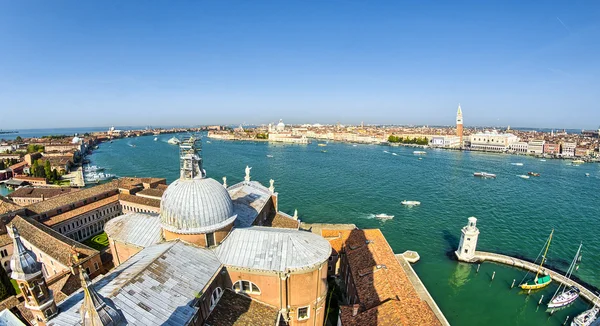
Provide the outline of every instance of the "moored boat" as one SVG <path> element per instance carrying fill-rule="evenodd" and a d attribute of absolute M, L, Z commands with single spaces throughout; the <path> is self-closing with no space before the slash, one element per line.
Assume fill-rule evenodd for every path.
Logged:
<path fill-rule="evenodd" d="M 169 144 L 173 145 L 177 145 L 181 143 L 181 141 L 175 137 L 173 137 L 167 141 Z"/>
<path fill-rule="evenodd" d="M 491 173 L 483 172 L 475 172 L 474 175 L 475 177 L 488 178 L 496 178 L 496 175 Z"/>
<path fill-rule="evenodd" d="M 573 161 L 572 160 L 572 164 L 582 164 L 586 162 L 580 159 L 578 159 Z"/>
<path fill-rule="evenodd" d="M 318 146 L 323 147 L 327 146 L 327 144 L 323 143 L 318 143 Z"/>
<path fill-rule="evenodd" d="M 539 177 L 540 175 L 540 173 L 532 172 L 528 172 L 529 177 L 530 176 Z"/>
<path fill-rule="evenodd" d="M 544 253 L 541 260 L 540 264 L 537 269 L 535 277 L 526 282 L 519 285 L 521 289 L 528 290 L 534 290 L 542 288 L 550 284 L 552 280 L 550 275 L 541 275 L 543 264 L 545 262 L 547 253 L 551 242 L 554 230 L 552 230 L 550 235 L 547 241 L 546 241 Z"/>
<path fill-rule="evenodd" d="M 378 214 L 374 216 L 378 219 L 385 220 L 391 219 L 395 216 L 394 215 L 382 214 Z"/>
<path fill-rule="evenodd" d="M 579 297 L 580 291 L 576 286 L 571 286 L 567 289 L 566 285 L 561 284 L 557 289 L 554 294 L 552 298 L 548 304 L 548 308 L 559 308 L 568 305 L 573 302 Z M 577 268 L 578 264 L 581 259 L 581 252 L 582 244 L 580 244 L 579 248 L 568 269 L 565 275 L 567 279 L 571 278 L 572 274 Z"/>
<path fill-rule="evenodd" d="M 592 308 L 587 310 L 575 317 L 571 323 L 571 326 L 588 326 L 592 325 L 593 322 L 596 321 L 599 311 L 600 313 L 600 309 L 597 305 Z"/>

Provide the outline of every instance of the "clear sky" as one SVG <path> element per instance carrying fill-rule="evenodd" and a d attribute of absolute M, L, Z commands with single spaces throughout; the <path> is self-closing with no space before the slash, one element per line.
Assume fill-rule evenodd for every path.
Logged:
<path fill-rule="evenodd" d="M 597 128 L 600 123 L 600 1 L 437 1 L 234 1 L 5 1 L 0 1 L 0 128 L 84 127 L 118 125 L 175 125 L 265 123 L 282 119 L 289 123 L 340 123 L 453 124 L 458 103 L 463 107 L 465 125 L 486 125 L 567 128 Z"/>

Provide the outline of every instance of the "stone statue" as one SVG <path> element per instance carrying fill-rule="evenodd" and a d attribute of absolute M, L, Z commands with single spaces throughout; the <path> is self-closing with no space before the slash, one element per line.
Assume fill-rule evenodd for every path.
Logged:
<path fill-rule="evenodd" d="M 272 194 L 274 191 L 274 180 L 272 179 L 270 179 L 270 185 L 269 189 Z"/>
<path fill-rule="evenodd" d="M 223 185 L 226 189 L 227 187 L 227 182 L 226 184 L 227 180 L 227 177 L 225 176 L 221 179 L 223 179 Z"/>
<path fill-rule="evenodd" d="M 246 176 L 245 177 L 245 181 L 248 182 L 250 181 L 250 171 L 252 168 L 248 166 L 246 166 L 245 171 Z"/>

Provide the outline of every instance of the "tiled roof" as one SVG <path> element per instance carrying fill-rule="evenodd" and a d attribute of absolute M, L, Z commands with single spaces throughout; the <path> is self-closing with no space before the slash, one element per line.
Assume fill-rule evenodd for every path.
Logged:
<path fill-rule="evenodd" d="M 93 284 L 98 293 L 122 312 L 128 325 L 167 326 L 185 325 L 197 311 L 194 305 L 195 300 L 216 273 L 220 271 L 221 265 L 211 250 L 202 248 L 180 241 L 171 241 L 147 247 Z M 82 291 L 78 291 L 58 305 L 60 313 L 48 322 L 48 326 L 80 325 L 81 321 L 79 310 L 83 297 Z"/>
<path fill-rule="evenodd" d="M 47 199 L 64 194 L 72 192 L 79 190 L 74 188 L 58 187 L 49 188 L 29 187 L 21 187 L 8 195 L 7 197 L 12 198 L 42 198 L 42 196 Z"/>
<path fill-rule="evenodd" d="M 119 216 L 107 222 L 104 228 L 104 230 L 111 240 L 119 241 L 125 243 L 132 244 L 136 246 L 144 248 L 160 242 L 162 238 L 162 231 L 160 223 L 160 217 L 155 214 L 131 213 Z"/>
<path fill-rule="evenodd" d="M 254 181 L 249 182 L 242 182 L 232 186 L 227 189 L 231 197 L 233 204 L 234 213 L 238 216 L 235 222 L 235 227 L 248 227 L 252 225 L 258 215 L 270 198 L 271 194 L 269 190 L 258 182 Z"/>
<path fill-rule="evenodd" d="M 400 265 L 387 241 L 379 229 L 357 230 L 322 230 L 322 235 L 333 241 L 341 241 L 352 275 L 361 307 L 358 315 L 353 317 L 351 307 L 342 307 L 342 325 L 441 325 L 427 303 L 421 300 L 405 272 Z M 339 244 L 333 244 L 339 248 Z"/>
<path fill-rule="evenodd" d="M 105 193 L 117 190 L 117 181 L 116 180 L 107 183 L 78 191 L 51 198 L 51 199 L 36 203 L 27 206 L 28 209 L 37 214 L 42 214 L 51 210 L 70 205 L 70 204 L 101 195 Z"/>
<path fill-rule="evenodd" d="M 285 228 L 298 229 L 300 224 L 298 220 L 295 219 L 291 216 L 285 213 L 281 212 L 272 213 L 268 219 L 261 225 L 279 228 Z"/>
<path fill-rule="evenodd" d="M 247 325 L 260 326 L 272 326 L 276 323 L 279 311 L 275 308 L 264 304 L 245 296 L 234 293 L 232 290 L 226 289 L 223 293 L 217 305 L 211 313 L 205 324 L 208 326 L 243 326 Z"/>
<path fill-rule="evenodd" d="M 160 208 L 160 200 L 156 199 L 149 198 L 126 194 L 120 194 L 119 196 L 119 200 L 122 201 L 127 202 L 149 206 L 157 208 Z"/>
<path fill-rule="evenodd" d="M 16 204 L 7 198 L 1 195 L 0 196 L 0 215 L 16 211 L 23 209 L 24 208 Z"/>
<path fill-rule="evenodd" d="M 71 249 L 75 248 L 80 255 L 80 259 L 83 260 L 87 257 L 99 254 L 99 252 L 83 244 L 73 240 L 32 219 L 25 218 L 17 216 L 11 221 L 17 228 L 22 238 L 43 252 L 52 257 L 65 266 L 71 267 Z"/>
<path fill-rule="evenodd" d="M 221 262 L 225 265 L 262 271 L 281 272 L 311 269 L 327 261 L 331 252 L 331 248 L 328 242 L 321 237 L 310 232 L 288 229 L 255 226 L 248 228 L 234 229 L 215 251 Z"/>
<path fill-rule="evenodd" d="M 0 234 L 0 247 L 3 247 L 7 245 L 12 244 L 13 240 L 12 239 L 8 234 L 9 233 L 4 233 L 6 234 Z"/>
<path fill-rule="evenodd" d="M 48 288 L 52 291 L 54 298 L 55 302 L 58 303 L 62 301 L 75 292 L 81 288 L 81 283 L 78 275 L 75 275 L 69 271 L 68 272 L 48 283 Z"/>
<path fill-rule="evenodd" d="M 118 201 L 118 195 L 113 195 L 113 196 L 99 200 L 77 208 L 68 211 L 64 213 L 53 216 L 47 219 L 40 221 L 44 224 L 48 226 L 52 226 L 68 220 L 75 217 L 102 207 Z"/>
<path fill-rule="evenodd" d="M 145 189 L 135 194 L 139 196 L 142 195 L 153 197 L 161 198 L 164 192 L 164 189 L 154 188 L 147 188 L 149 189 Z"/>

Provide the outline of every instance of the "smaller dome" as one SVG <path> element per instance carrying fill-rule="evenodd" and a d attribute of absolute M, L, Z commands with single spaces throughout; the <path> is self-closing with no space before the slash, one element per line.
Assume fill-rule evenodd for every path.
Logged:
<path fill-rule="evenodd" d="M 10 261 L 10 266 L 12 271 L 11 278 L 18 280 L 27 280 L 41 273 L 42 268 L 41 263 L 37 261 L 35 254 L 24 246 L 20 238 L 19 232 L 14 225 L 12 228 L 12 235 L 14 242 L 14 251 Z"/>

